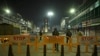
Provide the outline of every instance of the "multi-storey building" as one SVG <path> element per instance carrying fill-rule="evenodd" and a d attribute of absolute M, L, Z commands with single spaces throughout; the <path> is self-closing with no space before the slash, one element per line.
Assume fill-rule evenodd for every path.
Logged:
<path fill-rule="evenodd" d="M 6 14 L 0 13 L 0 35 L 10 35 L 17 34 L 21 34 L 25 32 L 29 33 L 30 32 L 33 30 L 32 27 L 32 23 L 28 21 L 23 20 L 22 16 L 19 14 L 8 15 Z"/>
<path fill-rule="evenodd" d="M 87 0 L 77 11 L 77 13 L 72 17 L 71 18 L 69 21 L 69 23 L 71 26 L 74 32 L 77 30 L 75 29 L 79 29 L 84 32 L 84 35 L 89 36 L 87 35 L 92 36 L 100 36 L 100 0 Z"/>

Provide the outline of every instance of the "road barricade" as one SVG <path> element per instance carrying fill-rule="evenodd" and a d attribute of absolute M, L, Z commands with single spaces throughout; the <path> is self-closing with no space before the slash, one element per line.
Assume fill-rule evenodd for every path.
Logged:
<path fill-rule="evenodd" d="M 38 48 L 41 46 L 43 46 L 43 55 L 46 56 L 47 52 L 47 48 L 46 50 L 47 46 L 47 44 L 53 44 L 53 48 L 52 49 L 53 53 L 55 53 L 55 49 L 54 44 L 59 43 L 57 44 L 61 45 L 61 56 L 64 56 L 64 46 L 67 46 L 68 48 L 68 52 L 72 52 L 72 50 L 73 46 L 77 46 L 76 55 L 76 56 L 80 55 L 81 51 L 80 52 L 80 47 L 82 44 L 83 43 L 79 43 L 79 41 L 80 39 L 84 41 L 85 43 L 85 51 L 83 52 L 88 53 L 94 53 L 91 55 L 97 54 L 97 46 L 100 46 L 100 45 L 97 41 L 97 38 L 96 37 L 92 37 L 88 38 L 83 36 L 82 37 L 81 36 L 79 40 L 77 37 L 77 42 L 75 43 L 73 43 L 71 37 L 68 42 L 69 43 L 64 42 L 65 36 L 43 36 L 43 40 L 44 41 L 40 42 L 37 35 L 35 38 L 35 41 L 33 42 L 30 41 L 30 36 L 28 35 L 6 35 L 4 36 L 0 36 L 2 39 L 3 40 L 2 45 L 3 49 L 5 49 L 5 46 L 9 46 L 8 56 L 9 55 L 11 54 L 14 55 L 12 49 L 13 46 L 11 46 L 15 44 L 13 43 L 17 43 L 18 47 L 17 51 L 19 55 L 22 51 L 22 48 L 21 50 L 22 46 L 21 48 L 22 44 L 25 43 L 25 45 L 27 45 L 26 51 L 27 49 L 26 54 L 28 56 L 30 56 L 30 46 L 34 46 L 36 48 L 33 50 L 38 51 Z M 88 49 L 89 49 L 89 45 L 94 45 L 94 49 L 93 52 L 89 52 Z M 88 42 L 93 39 L 94 38 L 95 38 L 93 43 L 92 44 Z M 6 40 L 5 39 L 9 41 L 7 42 L 3 41 Z"/>
<path fill-rule="evenodd" d="M 96 37 L 94 36 L 82 36 L 81 39 L 81 43 L 92 43 L 96 42 Z"/>
<path fill-rule="evenodd" d="M 50 43 L 55 44 L 56 43 L 63 44 L 64 42 L 64 37 L 66 36 L 46 36 L 43 38 L 43 42 L 46 44 Z"/>
<path fill-rule="evenodd" d="M 55 44 L 60 44 L 61 46 L 61 56 L 64 56 L 64 47 L 63 43 L 64 45 L 64 40 L 65 36 L 46 36 L 43 38 L 44 48 L 44 56 L 46 56 L 47 49 L 46 51 L 47 46 L 45 45 L 49 44 L 53 44 L 53 48 L 52 49 L 53 53 L 55 53 Z"/>

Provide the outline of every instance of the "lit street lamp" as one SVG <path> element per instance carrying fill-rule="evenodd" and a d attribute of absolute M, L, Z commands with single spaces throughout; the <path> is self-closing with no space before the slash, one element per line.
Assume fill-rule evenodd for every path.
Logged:
<path fill-rule="evenodd" d="M 69 12 L 70 12 L 70 14 L 75 14 L 76 10 L 75 8 L 71 8 Z M 72 27 L 70 26 L 69 22 L 67 23 L 68 24 L 67 27 L 69 29 Z M 68 20 L 68 21 L 70 21 Z M 68 17 L 69 18 L 69 17 Z"/>
<path fill-rule="evenodd" d="M 10 14 L 12 12 L 8 9 L 3 10 L 8 14 Z"/>
<path fill-rule="evenodd" d="M 70 11 L 71 14 L 74 14 L 76 10 L 73 8 L 71 8 Z"/>
<path fill-rule="evenodd" d="M 55 14 L 51 11 L 50 11 L 46 14 L 51 17 L 52 16 Z"/>
<path fill-rule="evenodd" d="M 51 17 L 55 14 L 51 11 L 49 11 L 48 13 L 47 11 L 47 16 L 50 17 L 51 20 Z M 48 26 L 48 21 L 46 21 L 45 26 L 45 32 L 48 32 L 49 27 Z M 48 19 L 47 18 L 47 20 L 48 20 Z"/>

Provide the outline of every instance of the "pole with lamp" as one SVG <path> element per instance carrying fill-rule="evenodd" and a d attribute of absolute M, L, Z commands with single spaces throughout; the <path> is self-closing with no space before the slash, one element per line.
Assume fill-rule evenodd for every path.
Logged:
<path fill-rule="evenodd" d="M 51 11 L 49 11 L 48 10 L 47 15 L 51 20 L 51 17 L 55 14 Z M 45 32 L 48 32 L 48 21 L 45 23 Z M 47 20 L 49 19 L 45 19 Z"/>
<path fill-rule="evenodd" d="M 81 44 L 77 45 L 77 51 L 76 56 L 80 56 L 80 45 Z M 71 14 L 75 14 L 75 10 L 76 11 L 73 7 L 70 11 Z M 78 29 L 79 29 L 79 28 L 78 27 Z M 79 41 L 79 38 L 78 39 Z"/>
<path fill-rule="evenodd" d="M 12 44 L 10 42 L 9 45 L 8 56 L 14 56 L 12 50 Z M 3 10 L 5 11 L 5 12 L 9 17 L 9 14 L 12 12 L 7 8 Z M 6 31 L 5 30 L 5 32 L 6 32 Z"/>
<path fill-rule="evenodd" d="M 73 14 L 71 16 L 75 15 L 76 9 L 75 8 L 71 8 L 69 11 L 70 14 Z M 70 27 L 70 25 L 66 26 L 69 27 Z M 71 17 L 70 16 L 70 18 L 71 18 Z"/>

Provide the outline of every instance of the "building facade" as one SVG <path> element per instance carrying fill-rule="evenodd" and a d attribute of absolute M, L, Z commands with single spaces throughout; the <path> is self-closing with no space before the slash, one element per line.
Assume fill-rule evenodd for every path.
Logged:
<path fill-rule="evenodd" d="M 77 13 L 72 17 L 71 18 L 69 21 L 69 23 L 71 26 L 74 32 L 78 29 L 81 29 L 79 30 L 83 31 L 84 35 L 89 36 L 100 36 L 100 26 L 99 28 L 100 24 L 100 0 L 87 0 L 77 11 Z"/>

